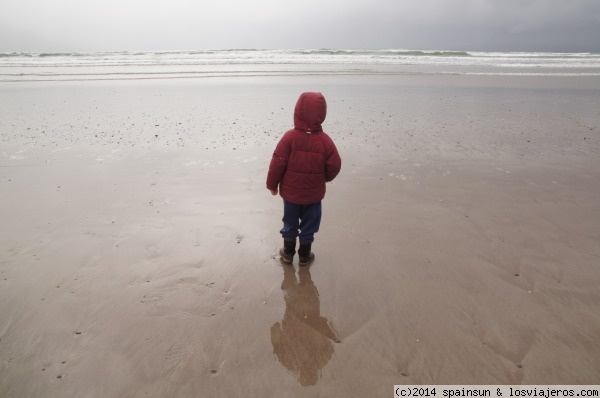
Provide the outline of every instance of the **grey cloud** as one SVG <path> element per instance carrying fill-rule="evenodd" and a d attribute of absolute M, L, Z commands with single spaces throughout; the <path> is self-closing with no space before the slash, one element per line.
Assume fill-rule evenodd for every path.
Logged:
<path fill-rule="evenodd" d="M 300 2 L 286 3 L 274 0 L 199 2 L 188 0 L 174 0 L 168 3 L 155 0 L 140 1 L 91 0 L 85 4 L 74 0 L 56 0 L 52 2 L 37 0 L 4 0 L 6 12 L 0 15 L 0 51 L 36 51 L 40 48 L 56 51 L 205 49 L 212 48 L 393 48 L 523 51 L 600 51 L 600 0 L 409 0 L 331 1 L 307 0 Z M 38 11 L 30 16 L 31 10 Z"/>

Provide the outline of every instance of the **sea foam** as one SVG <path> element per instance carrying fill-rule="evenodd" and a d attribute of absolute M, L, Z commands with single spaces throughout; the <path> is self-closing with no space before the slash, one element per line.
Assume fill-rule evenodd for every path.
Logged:
<path fill-rule="evenodd" d="M 509 75 L 527 75 L 600 76 L 600 53 L 498 52 L 452 51 L 388 49 L 380 50 L 316 49 L 269 50 L 251 49 L 226 50 L 139 52 L 57 53 L 0 53 L 0 82 L 59 80 L 98 80 L 196 78 L 238 76 L 292 75 L 349 73 L 356 74 L 399 74 L 403 73 Z"/>

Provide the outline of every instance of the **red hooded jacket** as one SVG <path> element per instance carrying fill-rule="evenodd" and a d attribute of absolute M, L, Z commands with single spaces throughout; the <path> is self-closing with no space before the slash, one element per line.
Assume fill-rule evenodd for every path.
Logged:
<path fill-rule="evenodd" d="M 294 124 L 295 128 L 286 132 L 277 145 L 270 163 L 266 185 L 269 190 L 275 190 L 279 188 L 280 195 L 289 202 L 297 204 L 310 204 L 319 202 L 324 198 L 326 190 L 325 183 L 333 180 L 338 174 L 341 168 L 341 159 L 335 145 L 331 139 L 322 129 L 321 125 L 325 119 L 327 108 L 325 99 L 321 93 L 302 93 L 299 98 L 296 105 L 294 115 Z"/>

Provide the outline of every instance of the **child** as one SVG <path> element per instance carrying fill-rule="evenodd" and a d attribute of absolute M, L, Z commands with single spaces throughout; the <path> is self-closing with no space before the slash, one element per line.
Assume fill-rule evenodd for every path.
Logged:
<path fill-rule="evenodd" d="M 276 146 L 269 168 L 266 185 L 273 195 L 280 194 L 284 201 L 283 227 L 280 232 L 284 240 L 284 247 L 280 250 L 281 262 L 291 264 L 296 251 L 296 238 L 299 237 L 300 244 L 298 252 L 300 265 L 308 265 L 314 261 L 315 256 L 311 251 L 314 235 L 319 229 L 321 218 L 321 203 L 326 191 L 325 183 L 333 180 L 338 174 L 341 168 L 341 160 L 335 144 L 323 130 L 321 125 L 325 119 L 327 106 L 324 96 L 320 93 L 308 92 L 300 95 L 294 110 L 294 129 L 287 131 Z"/>

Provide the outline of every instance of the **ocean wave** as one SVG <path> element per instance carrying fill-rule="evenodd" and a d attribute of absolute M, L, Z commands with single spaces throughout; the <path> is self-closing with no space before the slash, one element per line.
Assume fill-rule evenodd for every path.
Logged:
<path fill-rule="evenodd" d="M 75 57 L 88 56 L 88 54 L 82 53 L 40 53 L 35 55 L 42 58 L 47 57 Z"/>
<path fill-rule="evenodd" d="M 0 53 L 0 58 L 4 58 L 23 57 L 30 57 L 35 56 L 31 53 L 13 52 L 9 53 Z"/>
<path fill-rule="evenodd" d="M 595 73 L 600 71 L 600 53 L 496 52 L 392 49 L 295 49 L 289 50 L 233 49 L 228 50 L 144 51 L 132 51 L 85 53 L 53 52 L 31 53 L 20 52 L 0 53 L 0 74 L 13 73 L 25 75 L 34 75 L 40 72 L 59 75 L 67 69 L 84 75 L 92 69 L 109 74 L 124 69 L 128 71 L 161 72 L 167 70 L 177 72 L 200 68 L 216 71 L 227 71 L 234 67 L 241 67 L 251 70 L 266 70 L 271 65 L 283 68 L 294 65 L 310 70 L 322 65 L 330 69 L 342 70 L 346 68 L 379 68 L 418 72 L 449 71 L 459 74 L 469 72 L 500 73 L 504 72 L 515 73 L 525 72 L 546 73 Z"/>
<path fill-rule="evenodd" d="M 317 55 L 340 56 L 363 56 L 367 55 L 390 56 L 452 57 L 507 58 L 600 58 L 600 53 L 586 52 L 577 53 L 527 52 L 493 52 L 471 51 L 425 50 L 395 49 L 379 49 L 375 50 L 363 49 L 293 49 L 289 50 L 283 49 L 270 50 L 266 49 L 250 49 L 204 50 L 166 51 L 126 51 L 104 52 L 12 52 L 0 53 L 0 58 L 22 57 L 37 58 L 67 57 L 71 58 L 86 57 L 94 58 L 115 57 L 145 57 L 168 56 L 172 57 L 181 56 L 201 56 L 205 55 L 224 56 L 244 54 L 250 58 L 254 56 L 267 54 L 280 56 L 285 55 Z"/>
<path fill-rule="evenodd" d="M 442 57 L 446 56 L 453 57 L 471 57 L 470 53 L 466 51 L 462 51 L 418 50 L 389 49 L 385 50 L 356 50 L 334 49 L 314 49 L 316 50 L 307 49 L 305 50 L 296 50 L 296 54 L 311 55 L 364 55 L 387 56 L 435 56 Z"/>

